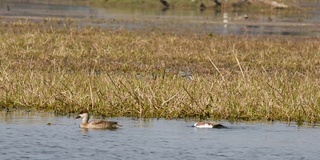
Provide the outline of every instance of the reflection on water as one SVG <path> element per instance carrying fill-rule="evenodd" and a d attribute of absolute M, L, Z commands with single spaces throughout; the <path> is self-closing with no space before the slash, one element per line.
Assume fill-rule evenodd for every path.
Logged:
<path fill-rule="evenodd" d="M 64 0 L 66 1 L 60 0 L 45 1 L 33 0 L 1 0 L 0 3 L 0 15 L 4 16 L 21 17 L 28 17 L 32 18 L 37 17 L 43 18 L 44 17 L 56 17 L 65 18 L 69 17 L 78 18 L 85 18 L 94 12 L 95 11 L 86 6 L 80 5 L 76 5 L 72 3 L 72 0 Z M 82 0 L 77 0 L 80 1 Z"/>
<path fill-rule="evenodd" d="M 292 12 L 286 13 L 286 10 L 276 10 L 270 14 L 260 14 L 253 11 L 230 10 L 212 9 L 207 9 L 201 12 L 198 8 L 192 9 L 169 9 L 163 12 L 161 5 L 157 8 L 135 7 L 96 7 L 77 4 L 72 2 L 79 2 L 84 0 L 59 0 L 49 1 L 27 0 L 4 0 L 0 2 L 0 15 L 2 19 L 9 20 L 23 17 L 31 19 L 40 19 L 45 17 L 76 18 L 81 20 L 80 26 L 97 26 L 105 28 L 116 29 L 122 28 L 134 30 L 137 29 L 144 29 L 187 33 L 218 34 L 238 34 L 261 35 L 291 35 L 314 36 L 319 36 L 320 30 L 320 2 L 306 2 L 302 0 L 293 1 L 293 5 L 303 9 L 307 8 L 312 11 L 308 13 L 303 12 L 299 13 Z"/>
<path fill-rule="evenodd" d="M 4 111 L 1 111 L 1 122 L 8 124 L 21 123 L 21 122 L 24 124 L 30 124 L 43 123 L 43 122 L 46 118 L 49 124 L 50 122 L 50 120 L 55 119 L 55 118 L 54 114 L 50 113 L 40 112 L 42 113 L 34 112 L 24 111 L 10 112 L 5 111 L 7 110 L 2 110 Z"/>
<path fill-rule="evenodd" d="M 254 123 L 250 124 L 242 123 L 236 124 L 222 122 L 230 128 L 227 129 L 199 129 L 190 127 L 194 121 L 153 119 L 144 120 L 140 119 L 124 118 L 110 118 L 110 120 L 117 121 L 124 126 L 117 130 L 83 130 L 78 127 L 80 122 L 72 117 L 59 117 L 52 114 L 44 113 L 34 113 L 16 112 L 6 113 L 2 112 L 0 119 L 0 130 L 1 135 L 0 142 L 0 159 L 71 159 L 140 159 L 239 159 L 317 159 L 320 155 L 318 151 L 320 136 L 320 128 L 298 127 L 294 125 L 289 126 L 281 123 L 269 124 Z M 46 125 L 49 121 L 53 125 Z"/>

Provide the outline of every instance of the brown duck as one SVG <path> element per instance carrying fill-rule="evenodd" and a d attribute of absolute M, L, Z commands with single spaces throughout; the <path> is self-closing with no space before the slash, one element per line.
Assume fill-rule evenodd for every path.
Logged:
<path fill-rule="evenodd" d="M 76 119 L 81 118 L 82 120 L 82 122 L 79 127 L 81 128 L 88 129 L 116 129 L 120 127 L 121 125 L 118 124 L 118 122 L 111 121 L 97 120 L 92 120 L 90 123 L 89 120 L 90 117 L 88 112 L 81 112 L 76 118 Z"/>

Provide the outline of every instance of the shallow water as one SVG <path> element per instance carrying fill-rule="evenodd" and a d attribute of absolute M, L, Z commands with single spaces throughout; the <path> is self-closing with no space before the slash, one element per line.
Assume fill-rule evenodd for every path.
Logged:
<path fill-rule="evenodd" d="M 146 120 L 127 118 L 110 118 L 107 120 L 115 120 L 124 126 L 117 130 L 83 130 L 78 127 L 80 120 L 76 120 L 72 117 L 62 117 L 47 113 L 30 113 L 18 111 L 20 112 L 1 113 L 0 122 L 0 160 L 13 159 L 131 159 L 133 160 L 150 159 L 246 159 L 317 159 L 320 155 L 319 149 L 320 133 L 320 128 L 299 127 L 280 123 L 269 124 L 255 123 L 245 123 L 233 124 L 226 122 L 221 122 L 229 128 L 227 129 L 199 129 L 191 127 L 193 121 L 178 120 L 150 119 Z"/>
<path fill-rule="evenodd" d="M 97 26 L 105 28 L 116 29 L 123 28 L 133 30 L 147 30 L 168 31 L 178 33 L 224 34 L 225 35 L 235 34 L 258 35 L 287 35 L 310 36 L 320 36 L 320 3 L 316 1 L 312 2 L 306 2 L 302 0 L 295 0 L 292 5 L 296 6 L 302 9 L 301 13 L 286 13 L 286 10 L 276 10 L 272 13 L 268 14 L 263 14 L 247 11 L 235 10 L 228 10 L 224 11 L 213 9 L 208 9 L 202 12 L 198 8 L 190 9 L 170 9 L 163 12 L 160 4 L 158 8 L 150 7 L 152 8 L 143 7 L 139 8 L 135 7 L 102 7 L 82 5 L 72 3 L 75 1 L 84 1 L 82 0 L 56 0 L 50 1 L 28 0 L 2 0 L 0 3 L 0 15 L 3 20 L 12 20 L 22 18 L 27 18 L 33 20 L 42 19 L 46 17 L 71 18 L 75 18 L 81 20 L 80 26 Z M 244 15 L 249 15 L 248 19 L 243 18 Z M 309 12 L 303 12 L 306 8 Z"/>

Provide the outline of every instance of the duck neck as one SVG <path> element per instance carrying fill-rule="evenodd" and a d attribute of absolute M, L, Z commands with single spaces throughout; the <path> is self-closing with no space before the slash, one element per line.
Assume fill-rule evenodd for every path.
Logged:
<path fill-rule="evenodd" d="M 89 120 L 89 115 L 88 115 L 82 118 L 82 124 L 87 124 Z"/>

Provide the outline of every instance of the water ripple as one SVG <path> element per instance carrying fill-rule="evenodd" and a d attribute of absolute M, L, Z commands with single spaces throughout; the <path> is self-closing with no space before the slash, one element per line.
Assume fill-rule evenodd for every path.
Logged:
<path fill-rule="evenodd" d="M 270 124 L 247 124 L 243 123 L 239 124 L 224 123 L 230 129 L 198 129 L 189 127 L 193 122 L 181 120 L 161 120 L 151 119 L 148 121 L 140 121 L 139 119 L 121 118 L 115 118 L 111 119 L 119 122 L 124 127 L 115 131 L 105 130 L 83 130 L 78 127 L 79 122 L 67 117 L 43 116 L 32 116 L 22 115 L 18 118 L 13 116 L 9 123 L 1 117 L 0 122 L 1 137 L 0 142 L 0 159 L 111 159 L 129 159 L 134 160 L 151 159 L 231 159 L 317 159 L 320 155 L 318 149 L 320 128 L 301 128 L 280 123 Z M 54 125 L 46 125 L 49 122 Z"/>

